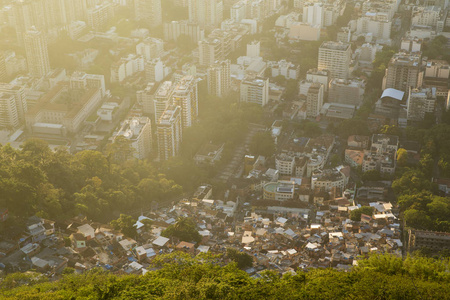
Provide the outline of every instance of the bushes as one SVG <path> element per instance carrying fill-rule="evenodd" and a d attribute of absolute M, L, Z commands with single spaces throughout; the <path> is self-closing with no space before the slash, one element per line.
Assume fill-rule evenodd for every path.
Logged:
<path fill-rule="evenodd" d="M 1 284 L 0 291 L 4 299 L 76 299 L 80 298 L 99 299 L 446 299 L 450 293 L 450 279 L 448 273 L 449 259 L 435 260 L 427 258 L 408 258 L 404 261 L 400 258 L 387 255 L 377 255 L 363 261 L 351 272 L 341 272 L 330 269 L 316 269 L 307 273 L 287 274 L 280 276 L 276 271 L 264 271 L 261 279 L 255 279 L 238 269 L 236 265 L 218 266 L 214 258 L 202 255 L 198 258 L 191 258 L 186 254 L 170 254 L 166 257 L 160 256 L 152 267 L 160 268 L 143 276 L 130 275 L 116 276 L 96 268 L 82 275 L 67 274 L 58 282 L 49 283 L 23 279 L 19 283 L 12 280 L 15 275 L 9 275 L 3 282 L 15 282 L 14 286 Z"/>

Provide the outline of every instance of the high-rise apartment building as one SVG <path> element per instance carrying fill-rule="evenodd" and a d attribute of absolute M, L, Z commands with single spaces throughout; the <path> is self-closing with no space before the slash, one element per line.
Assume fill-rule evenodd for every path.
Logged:
<path fill-rule="evenodd" d="M 312 83 L 308 91 L 307 96 L 306 109 L 306 113 L 307 117 L 317 117 L 320 113 L 320 111 L 323 105 L 323 96 L 324 92 L 323 85 L 319 83 Z"/>
<path fill-rule="evenodd" d="M 222 50 L 222 45 L 221 41 L 217 39 L 208 38 L 204 40 L 203 40 L 198 43 L 199 45 L 199 64 L 205 66 L 211 65 L 215 63 L 215 62 L 219 60 L 223 60 L 225 57 Z"/>
<path fill-rule="evenodd" d="M 137 20 L 144 22 L 147 26 L 154 27 L 162 25 L 162 15 L 161 0 L 135 0 L 135 15 Z"/>
<path fill-rule="evenodd" d="M 7 78 L 6 60 L 5 56 L 3 52 L 0 52 L 0 82 L 5 82 Z"/>
<path fill-rule="evenodd" d="M 322 3 L 306 3 L 303 7 L 303 22 L 312 26 L 319 26 L 321 29 L 324 25 L 324 8 Z"/>
<path fill-rule="evenodd" d="M 139 103 L 142 107 L 143 113 L 147 115 L 153 115 L 153 117 L 155 112 L 154 107 L 154 99 L 155 93 L 157 89 L 157 84 L 153 83 L 148 83 L 145 89 L 137 91 L 136 93 L 136 97 L 137 103 Z"/>
<path fill-rule="evenodd" d="M 182 132 L 181 109 L 179 106 L 172 105 L 167 108 L 159 119 L 157 123 L 157 132 L 158 148 L 159 160 L 167 160 L 173 156 L 177 156 L 180 150 L 180 146 L 182 139 Z"/>
<path fill-rule="evenodd" d="M 201 26 L 218 27 L 223 20 L 223 0 L 189 0 L 188 4 L 189 8 L 189 21 L 197 23 Z"/>
<path fill-rule="evenodd" d="M 248 44 L 247 45 L 247 56 L 250 57 L 260 57 L 260 41 L 253 41 Z"/>
<path fill-rule="evenodd" d="M 174 88 L 172 99 L 173 104 L 181 107 L 182 120 L 182 124 L 183 128 L 189 127 L 197 120 L 198 116 L 198 86 L 196 78 L 193 76 L 185 76 L 178 82 Z"/>
<path fill-rule="evenodd" d="M 11 9 L 11 19 L 13 20 L 14 26 L 19 44 L 23 45 L 26 32 L 32 27 L 38 28 L 40 30 L 47 30 L 46 21 L 44 11 L 44 7 L 42 1 L 22 0 L 24 1 L 13 1 Z"/>
<path fill-rule="evenodd" d="M 146 61 L 145 66 L 145 76 L 147 81 L 150 82 L 159 82 L 163 80 L 166 74 L 165 73 L 165 68 L 164 64 L 161 60 L 160 58 L 157 58 L 152 60 Z"/>
<path fill-rule="evenodd" d="M 11 94 L 5 93 L 0 92 L 0 128 L 7 128 L 11 127 L 14 128 L 18 127 L 20 123 L 19 120 L 16 103 L 15 97 Z"/>
<path fill-rule="evenodd" d="M 219 97 L 223 97 L 225 95 L 230 91 L 231 85 L 230 60 L 226 60 L 224 61 L 218 62 L 215 64 L 210 66 L 207 71 L 208 93 L 215 96 Z"/>
<path fill-rule="evenodd" d="M 148 117 L 134 117 L 124 121 L 120 129 L 114 137 L 114 140 L 120 136 L 124 137 L 131 142 L 131 145 L 134 150 L 134 157 L 138 159 L 143 159 L 148 158 L 151 152 L 152 148 L 152 137 L 151 122 Z"/>
<path fill-rule="evenodd" d="M 140 43 L 136 46 L 136 53 L 143 56 L 145 60 L 151 60 L 156 58 L 160 58 L 164 51 L 164 42 L 160 39 L 149 37 L 145 39 L 144 40 L 144 41 Z"/>
<path fill-rule="evenodd" d="M 243 102 L 254 103 L 259 105 L 264 106 L 268 103 L 269 99 L 269 79 L 261 77 L 248 76 L 241 82 L 240 89 L 240 101 Z"/>
<path fill-rule="evenodd" d="M 319 49 L 318 66 L 318 70 L 328 70 L 331 78 L 336 78 L 347 79 L 349 75 L 349 67 L 351 62 L 351 58 L 352 52 L 350 43 L 335 42 L 331 41 L 323 42 Z"/>
<path fill-rule="evenodd" d="M 15 109 L 13 109 L 13 111 L 17 111 L 16 113 L 12 112 L 8 113 L 12 116 L 17 114 L 17 117 L 19 122 L 23 122 L 25 118 L 25 113 L 26 113 L 28 109 L 25 92 L 25 87 L 23 86 L 14 85 L 5 83 L 0 83 L 0 94 L 7 95 L 5 96 L 10 96 L 10 95 L 14 97 L 14 101 Z"/>
<path fill-rule="evenodd" d="M 171 81 L 166 81 L 162 83 L 161 83 L 156 92 L 153 101 L 155 118 L 155 122 L 157 122 L 167 108 L 168 107 L 172 104 L 172 97 L 174 86 L 173 82 Z"/>
<path fill-rule="evenodd" d="M 70 78 L 70 88 L 73 89 L 84 90 L 86 89 L 99 88 L 103 97 L 106 93 L 105 82 L 104 75 L 96 74 L 89 74 L 82 72 L 77 72 L 79 71 L 72 73 L 71 77 Z"/>
<path fill-rule="evenodd" d="M 200 41 L 204 39 L 205 35 L 204 29 L 203 29 L 196 23 L 190 22 L 187 20 L 180 20 L 178 21 L 173 21 L 169 23 L 164 23 L 164 36 L 165 40 L 177 40 L 181 36 L 188 36 L 192 42 L 196 44 Z"/>
<path fill-rule="evenodd" d="M 407 102 L 407 121 L 422 121 L 424 118 L 426 113 L 430 113 L 434 112 L 436 103 L 436 88 L 425 88 L 415 89 L 409 88 L 409 92 Z"/>
<path fill-rule="evenodd" d="M 115 4 L 108 2 L 103 2 L 102 4 L 93 6 L 87 10 L 87 24 L 95 30 L 100 30 L 104 28 L 107 24 L 109 20 L 113 18 L 115 14 Z"/>
<path fill-rule="evenodd" d="M 383 90 L 387 88 L 392 88 L 403 91 L 407 92 L 411 88 L 416 88 L 422 85 L 423 77 L 423 72 L 421 69 L 421 52 L 416 53 L 400 52 L 392 57 L 390 61 L 386 70 L 385 75 L 383 79 Z"/>
<path fill-rule="evenodd" d="M 47 42 L 46 38 L 42 32 L 37 30 L 33 26 L 25 35 L 25 46 L 28 68 L 30 75 L 34 77 L 42 77 L 46 75 L 50 72 L 50 64 L 49 59 Z"/>

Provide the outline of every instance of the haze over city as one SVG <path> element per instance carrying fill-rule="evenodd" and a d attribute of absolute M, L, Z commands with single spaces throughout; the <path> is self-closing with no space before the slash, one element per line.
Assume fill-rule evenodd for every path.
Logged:
<path fill-rule="evenodd" d="M 0 293 L 3 299 L 370 299 L 446 299 L 450 293 L 449 261 L 450 247 L 450 21 L 448 0 L 16 0 L 0 0 Z"/>

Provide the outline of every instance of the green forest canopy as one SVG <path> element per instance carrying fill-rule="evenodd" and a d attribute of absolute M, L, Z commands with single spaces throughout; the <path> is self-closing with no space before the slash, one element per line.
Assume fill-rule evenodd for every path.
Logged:
<path fill-rule="evenodd" d="M 47 282 L 46 278 L 32 273 L 28 274 L 18 273 L 7 276 L 0 284 L 0 292 L 5 299 L 214 299 L 372 299 L 447 299 L 450 294 L 450 286 L 449 259 L 412 258 L 403 259 L 389 255 L 377 255 L 361 261 L 351 272 L 342 272 L 331 269 L 317 269 L 306 272 L 299 271 L 285 274 L 281 276 L 276 271 L 263 271 L 259 280 L 238 269 L 236 262 L 222 266 L 216 263 L 218 258 L 207 254 L 192 258 L 188 255 L 180 252 L 156 257 L 151 266 L 156 271 L 150 271 L 145 275 L 114 275 L 97 268 L 81 275 L 67 274 L 58 282 Z"/>

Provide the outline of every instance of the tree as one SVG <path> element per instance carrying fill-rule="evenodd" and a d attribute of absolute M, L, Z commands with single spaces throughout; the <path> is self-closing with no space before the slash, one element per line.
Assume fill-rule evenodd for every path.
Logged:
<path fill-rule="evenodd" d="M 182 241 L 191 242 L 195 242 L 199 243 L 202 238 L 197 229 L 197 225 L 192 218 L 188 218 L 180 217 L 176 223 L 171 225 L 164 230 L 161 234 L 162 236 L 170 238 L 176 238 Z"/>
<path fill-rule="evenodd" d="M 124 214 L 120 214 L 120 216 L 118 219 L 111 221 L 111 225 L 115 230 L 119 230 L 125 235 L 132 238 L 135 238 L 137 234 L 135 225 L 136 221 L 133 217 Z"/>
<path fill-rule="evenodd" d="M 125 137 L 121 135 L 114 139 L 113 143 L 107 145 L 106 150 L 105 152 L 107 156 L 111 158 L 112 162 L 119 164 L 124 162 L 131 158 L 136 150 L 132 147 L 132 143 L 131 140 L 130 140 Z"/>
<path fill-rule="evenodd" d="M 361 214 L 366 214 L 364 215 L 372 216 L 374 209 L 373 207 L 366 206 L 362 206 L 361 208 L 353 210 L 350 213 L 350 219 L 353 221 L 361 221 Z"/>
<path fill-rule="evenodd" d="M 425 174 L 418 170 L 410 169 L 405 172 L 400 177 L 393 181 L 392 187 L 394 191 L 397 195 L 411 194 L 415 194 L 419 192 L 424 190 L 429 191 L 435 190 L 435 185 L 429 180 L 425 176 Z"/>
<path fill-rule="evenodd" d="M 248 254 L 243 252 L 239 252 L 239 251 L 233 248 L 227 248 L 226 253 L 227 258 L 237 263 L 238 267 L 242 270 L 244 270 L 253 266 L 253 258 Z"/>
<path fill-rule="evenodd" d="M 252 154 L 257 156 L 260 155 L 267 157 L 265 158 L 270 158 L 275 152 L 275 145 L 273 137 L 272 138 L 271 133 L 266 131 L 267 132 L 259 132 L 253 136 L 252 142 L 251 142 L 250 146 L 250 150 Z"/>
<path fill-rule="evenodd" d="M 397 165 L 400 167 L 405 167 L 408 163 L 408 154 L 407 150 L 403 149 L 404 148 L 399 148 L 397 152 Z"/>
<path fill-rule="evenodd" d="M 342 162 L 342 160 L 340 156 L 336 154 L 334 154 L 330 159 L 331 167 L 335 167 L 340 165 Z"/>
<path fill-rule="evenodd" d="M 398 136 L 402 135 L 400 130 L 397 126 L 393 125 L 385 125 L 381 127 L 380 132 L 382 134 Z"/>
<path fill-rule="evenodd" d="M 377 170 L 370 170 L 362 174 L 362 179 L 364 182 L 373 181 L 377 181 L 382 180 L 382 177 L 379 171 Z"/>

